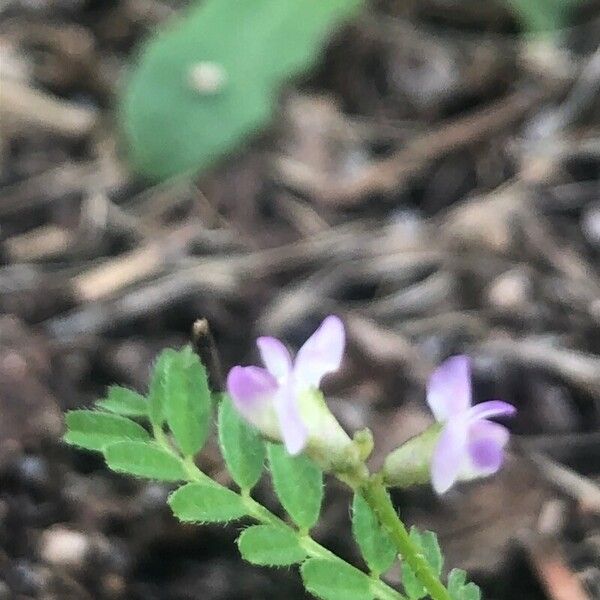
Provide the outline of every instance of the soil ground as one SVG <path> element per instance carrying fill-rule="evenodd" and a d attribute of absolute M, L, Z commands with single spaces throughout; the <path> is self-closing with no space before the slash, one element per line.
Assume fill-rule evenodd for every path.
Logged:
<path fill-rule="evenodd" d="M 460 487 L 440 500 L 427 488 L 394 496 L 407 522 L 438 530 L 449 567 L 466 567 L 489 600 L 575 600 L 600 598 L 600 55 L 600 13 L 597 1 L 580 5 L 571 27 L 553 40 L 527 36 L 504 4 L 464 0 L 378 1 L 331 40 L 316 72 L 283 90 L 273 127 L 203 176 L 152 186 L 129 171 L 115 121 L 115 100 L 135 45 L 176 11 L 179 3 L 162 0 L 14 0 L 0 4 L 0 528 L 0 599 L 217 600 L 305 598 L 295 571 L 253 569 L 239 560 L 233 529 L 186 527 L 175 522 L 165 504 L 168 487 L 125 479 L 108 471 L 100 458 L 65 447 L 60 441 L 63 411 L 90 405 L 115 381 L 144 391 L 153 358 L 162 347 L 186 343 L 194 319 L 209 319 L 224 367 L 256 361 L 253 339 L 260 333 L 276 334 L 296 348 L 326 313 L 341 314 L 349 329 L 349 354 L 342 370 L 326 382 L 333 409 L 349 429 L 371 426 L 378 444 L 374 463 L 429 422 L 423 382 L 434 365 L 451 353 L 466 352 L 474 357 L 475 398 L 503 398 L 519 407 L 507 466 L 497 478 Z M 346 491 L 332 487 L 317 538 L 347 558 L 361 563 L 349 537 Z M 227 481 L 213 446 L 201 457 L 202 468 Z M 257 493 L 268 505 L 274 502 L 266 482 Z"/>

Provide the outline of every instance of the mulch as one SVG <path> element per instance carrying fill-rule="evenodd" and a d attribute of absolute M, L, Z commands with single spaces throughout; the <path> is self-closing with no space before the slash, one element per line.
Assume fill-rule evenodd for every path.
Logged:
<path fill-rule="evenodd" d="M 0 9 L 0 599 L 201 600 L 305 598 L 295 571 L 256 569 L 241 562 L 235 546 L 236 528 L 182 526 L 164 504 L 169 490 L 162 485 L 128 480 L 109 472 L 100 458 L 65 447 L 60 441 L 63 411 L 91 405 L 112 382 L 145 390 L 151 361 L 161 348 L 187 343 L 195 319 L 208 318 L 223 366 L 256 361 L 253 339 L 262 332 L 279 336 L 297 348 L 325 314 L 338 313 L 348 325 L 349 350 L 344 366 L 326 385 L 333 409 L 349 430 L 370 426 L 377 442 L 373 463 L 429 423 L 422 387 L 433 365 L 454 352 L 473 355 L 476 399 L 503 398 L 519 407 L 507 466 L 496 478 L 459 487 L 440 500 L 427 488 L 394 495 L 406 521 L 439 531 L 448 567 L 466 567 L 488 600 L 576 600 L 600 597 L 600 49 L 600 13 L 597 1 L 582 6 L 574 25 L 556 42 L 519 36 L 519 25 L 502 3 L 379 0 L 332 39 L 316 72 L 284 88 L 273 125 L 208 173 L 152 185 L 129 171 L 114 115 L 115 99 L 136 43 L 171 16 L 182 3 L 165 1 L 13 0 Z M 361 564 L 348 533 L 347 492 L 332 484 L 317 537 L 340 554 Z M 198 458 L 202 467 L 223 482 L 228 481 L 213 444 Z M 257 490 L 260 499 L 275 506 L 267 481 Z"/>

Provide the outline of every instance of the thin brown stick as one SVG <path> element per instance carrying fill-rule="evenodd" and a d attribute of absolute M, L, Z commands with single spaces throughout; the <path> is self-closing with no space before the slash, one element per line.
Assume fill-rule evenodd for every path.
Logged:
<path fill-rule="evenodd" d="M 366 196 L 379 193 L 388 194 L 404 184 L 407 180 L 418 174 L 433 161 L 450 152 L 478 142 L 512 125 L 519 120 L 546 95 L 545 91 L 519 90 L 479 110 L 444 124 L 432 131 L 417 137 L 408 143 L 405 148 L 388 158 L 367 166 L 352 178 L 333 181 L 301 165 L 282 160 L 279 166 L 287 183 L 294 187 L 312 195 L 329 204 L 348 207 L 359 204 Z"/>
<path fill-rule="evenodd" d="M 567 563 L 562 551 L 556 542 L 543 539 L 534 539 L 527 546 L 527 554 L 550 600 L 591 600 L 576 575 Z"/>
<path fill-rule="evenodd" d="M 3 79 L 0 83 L 0 117 L 8 118 L 45 129 L 64 136 L 78 138 L 87 136 L 96 125 L 98 117 L 97 111 L 89 108 L 82 107 L 49 95 L 18 82 L 8 79 Z"/>
<path fill-rule="evenodd" d="M 220 392 L 224 391 L 225 387 L 223 372 L 217 349 L 208 320 L 204 317 L 195 321 L 192 327 L 192 340 L 194 349 L 199 356 L 207 371 L 210 385 L 213 392 Z"/>
<path fill-rule="evenodd" d="M 546 480 L 562 490 L 563 492 L 576 499 L 585 510 L 600 514 L 600 486 L 590 479 L 555 461 L 540 453 L 530 453 L 529 458 L 537 467 Z"/>

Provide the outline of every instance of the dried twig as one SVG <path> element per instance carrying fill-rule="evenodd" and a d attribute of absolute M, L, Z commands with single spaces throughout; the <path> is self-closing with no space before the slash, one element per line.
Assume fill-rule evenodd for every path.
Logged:
<path fill-rule="evenodd" d="M 540 453 L 530 453 L 528 456 L 532 462 L 536 465 L 544 477 L 554 485 L 560 488 L 563 492 L 577 500 L 584 509 L 600 514 L 600 486 L 590 479 L 555 461 Z"/>
<path fill-rule="evenodd" d="M 222 368 L 215 342 L 207 318 L 202 318 L 195 321 L 192 328 L 192 339 L 195 351 L 199 356 L 206 367 L 211 387 L 214 392 L 222 392 L 225 388 L 224 377 Z"/>
<path fill-rule="evenodd" d="M 586 593 L 581 583 L 567 562 L 560 547 L 557 543 L 545 538 L 537 537 L 526 544 L 527 552 L 529 558 L 539 577 L 541 582 L 547 593 L 550 600 L 591 600 L 590 596 Z"/>
<path fill-rule="evenodd" d="M 164 266 L 184 253 L 196 234 L 197 229 L 195 225 L 186 224 L 166 233 L 159 239 L 154 240 L 142 247 L 113 259 L 108 260 L 76 276 L 72 282 L 75 298 L 80 302 L 90 302 L 109 297 L 125 287 L 159 273 Z"/>
<path fill-rule="evenodd" d="M 17 263 L 22 262 L 31 262 L 51 258 L 61 254 L 67 250 L 74 240 L 74 235 L 72 231 L 55 225 L 47 224 L 29 231 L 23 234 L 11 237 L 3 242 L 7 253 L 11 260 Z"/>
<path fill-rule="evenodd" d="M 15 215 L 56 201 L 72 194 L 79 194 L 93 190 L 101 189 L 109 191 L 123 184 L 126 180 L 125 174 L 119 165 L 115 162 L 108 163 L 102 159 L 83 163 L 64 163 L 47 171 L 6 187 L 2 191 L 0 199 L 0 218 Z"/>
<path fill-rule="evenodd" d="M 80 106 L 52 96 L 11 79 L 3 79 L 0 83 L 0 119 L 14 119 L 29 125 L 36 126 L 64 136 L 79 138 L 87 136 L 97 124 L 98 114 L 96 110 Z"/>
<path fill-rule="evenodd" d="M 304 166 L 284 160 L 279 161 L 279 168 L 286 182 L 292 187 L 300 190 L 328 204 L 347 207 L 358 204 L 367 196 L 378 193 L 387 194 L 392 192 L 420 173 L 433 161 L 440 158 L 448 153 L 480 141 L 518 122 L 527 112 L 545 97 L 546 92 L 526 90 L 516 92 L 480 110 L 442 125 L 437 129 L 413 139 L 401 150 L 391 157 L 365 167 L 352 176 L 342 180 L 332 181 L 320 174 L 309 170 Z"/>
<path fill-rule="evenodd" d="M 547 339 L 531 337 L 526 339 L 504 338 L 491 339 L 481 344 L 479 350 L 510 361 L 515 361 L 551 371 L 560 377 L 569 381 L 577 387 L 595 395 L 600 394 L 600 357 L 582 352 L 559 347 L 550 343 Z"/>

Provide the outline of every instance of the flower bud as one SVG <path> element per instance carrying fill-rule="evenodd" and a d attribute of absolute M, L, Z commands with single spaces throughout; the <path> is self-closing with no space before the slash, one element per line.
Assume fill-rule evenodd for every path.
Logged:
<path fill-rule="evenodd" d="M 300 395 L 299 402 L 300 415 L 308 430 L 308 441 L 304 452 L 311 458 L 325 471 L 341 475 L 349 473 L 355 473 L 363 467 L 366 439 L 363 431 L 354 441 L 344 430 L 329 409 L 321 392 L 315 388 L 305 391 Z"/>
<path fill-rule="evenodd" d="M 415 485 L 426 484 L 431 480 L 431 467 L 434 451 L 441 435 L 442 425 L 437 423 L 431 426 L 422 433 L 410 439 L 404 444 L 389 454 L 385 460 L 383 470 L 384 484 L 390 487 L 408 488 Z"/>

